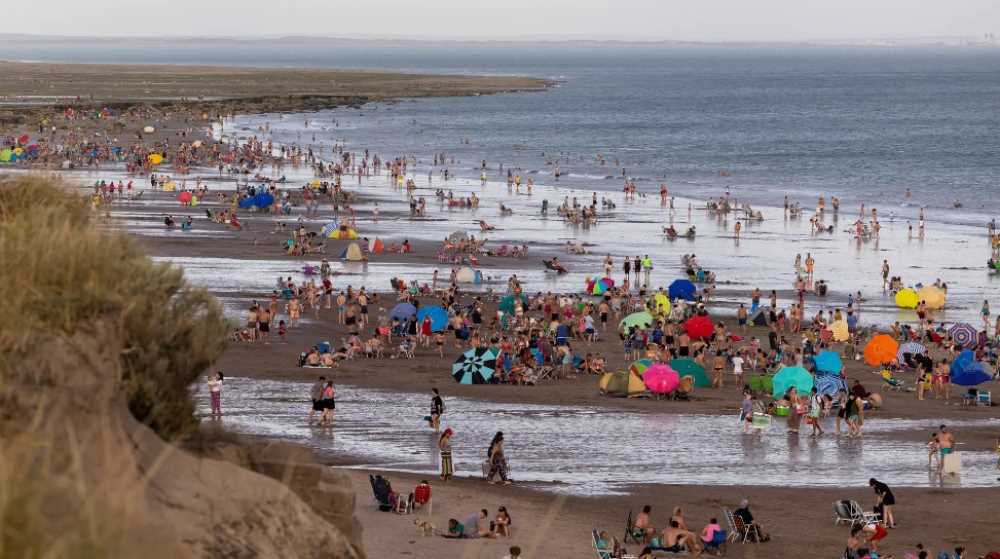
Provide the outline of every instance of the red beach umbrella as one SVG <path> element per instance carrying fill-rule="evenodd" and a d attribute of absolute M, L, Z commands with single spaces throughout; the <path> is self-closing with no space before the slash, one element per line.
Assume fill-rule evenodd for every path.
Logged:
<path fill-rule="evenodd" d="M 706 316 L 694 316 L 685 322 L 684 325 L 685 330 L 691 338 L 706 338 L 711 337 L 714 331 L 714 326 L 710 318 Z"/>

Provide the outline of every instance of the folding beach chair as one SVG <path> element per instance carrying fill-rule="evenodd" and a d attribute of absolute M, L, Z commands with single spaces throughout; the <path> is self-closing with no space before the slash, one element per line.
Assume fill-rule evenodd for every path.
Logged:
<path fill-rule="evenodd" d="M 741 517 L 735 515 L 732 510 L 724 509 L 723 510 L 728 524 L 730 528 L 729 532 L 730 534 L 729 541 L 733 543 L 745 543 L 749 541 L 756 543 L 760 541 L 761 537 L 756 526 L 752 524 L 748 525 L 744 523 Z"/>
<path fill-rule="evenodd" d="M 859 525 L 866 525 L 875 522 L 881 522 L 880 517 L 877 513 L 871 512 L 865 512 L 857 501 L 849 500 L 840 500 L 833 503 L 835 513 L 834 522 L 836 526 L 842 523 L 848 523 L 853 527 Z"/>

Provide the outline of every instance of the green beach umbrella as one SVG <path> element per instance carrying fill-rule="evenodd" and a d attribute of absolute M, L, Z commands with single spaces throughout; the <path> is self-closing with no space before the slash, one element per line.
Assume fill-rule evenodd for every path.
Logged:
<path fill-rule="evenodd" d="M 634 326 L 641 328 L 645 328 L 651 326 L 654 320 L 652 315 L 648 312 L 643 311 L 631 314 L 624 318 L 619 325 L 619 329 L 623 328 L 627 331 Z"/>
<path fill-rule="evenodd" d="M 646 369 L 648 369 L 653 363 L 651 359 L 641 359 L 636 361 L 631 364 L 629 370 L 641 378 Z"/>
<path fill-rule="evenodd" d="M 515 313 L 515 305 L 517 298 L 515 295 L 507 295 L 500 301 L 499 310 L 509 314 Z M 522 307 L 526 309 L 528 305 L 528 300 L 526 296 L 521 295 Z"/>
<path fill-rule="evenodd" d="M 796 366 L 784 367 L 777 372 L 773 378 L 773 382 L 772 395 L 776 398 L 783 396 L 791 387 L 795 387 L 799 395 L 809 395 L 814 385 L 814 381 L 813 377 L 807 370 L 802 367 Z"/>
<path fill-rule="evenodd" d="M 678 358 L 670 361 L 670 367 L 674 369 L 682 377 L 689 376 L 693 377 L 694 381 L 696 387 L 707 387 L 711 386 L 711 381 L 707 375 L 705 369 L 694 360 L 686 358 Z"/>

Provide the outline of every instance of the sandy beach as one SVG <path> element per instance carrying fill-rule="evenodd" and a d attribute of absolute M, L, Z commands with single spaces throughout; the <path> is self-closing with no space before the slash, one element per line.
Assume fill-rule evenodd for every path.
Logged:
<path fill-rule="evenodd" d="M 850 498 L 870 510 L 875 500 L 867 478 L 876 477 L 894 488 L 897 525 L 879 545 L 880 556 L 902 558 L 921 542 L 934 552 L 964 545 L 974 557 L 1000 547 L 988 510 L 1000 496 L 996 456 L 1000 421 L 995 406 L 963 405 L 964 386 L 950 386 L 948 399 L 914 393 L 919 373 L 903 366 L 895 373 L 905 389 L 889 389 L 875 365 L 860 357 L 870 338 L 896 323 L 922 329 L 915 309 L 899 309 L 892 293 L 881 290 L 880 261 L 891 253 L 894 269 L 930 285 L 943 270 L 953 282 L 945 309 L 931 314 L 944 334 L 953 323 L 977 321 L 979 301 L 993 290 L 979 271 L 960 267 L 962 247 L 989 252 L 982 230 L 946 225 L 917 240 L 888 224 L 879 240 L 852 239 L 847 210 L 832 232 L 820 234 L 782 207 L 757 205 L 768 218 L 733 234 L 736 214 L 708 209 L 706 201 L 680 192 L 667 201 L 650 191 L 630 200 L 623 192 L 596 192 L 553 184 L 505 186 L 502 169 L 486 165 L 481 178 L 445 176 L 445 168 L 475 168 L 476 161 L 434 163 L 402 154 L 382 154 L 382 167 L 368 157 L 380 148 L 329 140 L 344 134 L 334 107 L 387 112 L 399 98 L 493 94 L 542 90 L 552 83 L 531 78 L 430 76 L 341 71 L 0 63 L 0 91 L 29 105 L 0 109 L 2 136 L 40 133 L 50 144 L 101 135 L 100 150 L 127 143 L 127 154 L 90 157 L 82 147 L 60 178 L 91 200 L 101 231 L 125 231 L 152 259 L 181 267 L 187 279 L 217 296 L 233 329 L 233 340 L 206 373 L 225 372 L 221 417 L 213 417 L 205 383 L 193 388 L 204 431 L 238 435 L 253 445 L 277 441 L 308 448 L 317 462 L 344 473 L 355 493 L 355 509 L 367 557 L 501 557 L 517 544 L 528 558 L 593 556 L 591 529 L 623 539 L 626 516 L 652 504 L 654 524 L 662 529 L 677 505 L 694 532 L 746 500 L 771 539 L 765 543 L 729 543 L 726 557 L 837 557 L 844 549 L 850 528 L 834 524 L 833 502 Z M 394 334 L 382 357 L 353 356 L 330 368 L 301 367 L 300 356 L 327 341 L 335 350 L 350 344 L 354 329 L 338 320 L 336 305 L 309 306 L 308 284 L 322 281 L 321 262 L 330 266 L 331 296 L 365 288 L 368 323 L 358 333 L 359 343 L 376 337 L 401 302 L 416 302 L 422 308 L 451 302 L 450 317 L 471 324 L 472 308 L 481 316 L 475 343 L 496 347 L 525 345 L 556 336 L 543 330 L 549 302 L 564 296 L 569 325 L 611 300 L 584 291 L 603 276 L 633 288 L 606 327 L 596 325 L 597 340 L 572 335 L 572 354 L 604 361 L 604 371 L 626 371 L 636 359 L 626 356 L 617 322 L 645 303 L 636 296 L 640 276 L 622 272 L 621 259 L 653 254 L 647 297 L 684 278 L 693 252 L 718 280 L 696 283 L 688 316 L 697 315 L 696 297 L 702 298 L 713 332 L 688 341 L 679 318 L 675 342 L 655 355 L 693 356 L 704 351 L 705 370 L 719 348 L 723 387 L 697 386 L 684 400 L 651 396 L 620 398 L 601 393 L 598 375 L 573 368 L 533 384 L 458 384 L 451 366 L 471 345 L 446 331 L 440 341 L 417 346 L 412 358 L 394 357 L 400 337 Z M 833 351 L 844 361 L 837 377 L 877 395 L 865 416 L 863 438 L 833 432 L 837 410 L 819 420 L 826 434 L 789 433 L 781 416 L 762 434 L 742 434 L 738 418 L 745 394 L 730 359 L 760 345 L 775 369 L 794 366 L 813 322 L 815 351 Z M 422 536 L 413 521 L 427 519 L 438 532 L 484 507 L 492 517 L 500 505 L 512 511 L 513 537 L 452 540 Z M 377 510 L 367 476 L 382 473 L 404 494 L 424 478 L 433 484 L 433 511 L 402 515 Z M 439 483 L 437 437 L 422 420 L 436 387 L 448 407 L 443 426 L 455 428 L 456 479 Z M 804 302 L 803 331 L 781 324 L 743 326 L 737 318 L 758 287 L 765 307 L 772 289 L 782 310 Z M 941 424 L 951 425 L 964 461 L 962 476 L 940 475 L 925 465 L 928 440 Z M 492 432 L 504 429 L 513 486 L 487 484 L 477 473 Z M 319 374 L 333 380 L 338 390 L 337 416 L 331 428 L 309 424 L 309 390 Z M 830 293 L 796 292 L 792 261 L 795 252 L 816 254 Z M 486 240 L 474 263 L 452 261 L 441 242 L 454 232 Z M 820 340 L 832 317 L 849 310 L 857 320 L 855 344 Z M 516 331 L 497 310 L 513 288 L 529 297 Z M 108 117 L 70 118 L 58 99 L 83 96 L 74 107 L 116 107 Z M 582 225 L 555 209 L 571 199 L 594 207 L 598 218 Z M 355 243 L 409 246 L 411 251 L 365 251 L 364 261 L 340 258 Z M 240 338 L 259 336 L 256 306 L 277 308 L 266 343 Z M 64 154 L 53 152 L 15 170 L 21 173 L 61 168 Z M 945 340 L 925 346 L 928 357 L 951 364 L 959 353 Z M 319 232 L 335 219 L 357 232 L 358 239 L 324 238 Z M 470 264 L 484 280 L 449 286 L 449 273 Z M 274 194 L 265 208 L 242 208 L 249 188 Z M 693 240 L 664 238 L 665 226 L 700 231 Z M 390 288 L 397 278 L 430 289 L 416 295 Z M 286 304 L 291 297 L 304 307 L 296 325 Z M 557 275 L 542 265 L 555 257 L 569 270 Z M 908 251 L 936 265 L 927 270 L 905 259 Z M 33 106 L 41 82 L 50 84 L 44 106 Z M 993 340 L 978 347 L 984 365 L 990 365 Z M 108 194 L 106 182 L 130 185 L 127 193 Z M 1000 395 L 995 375 L 977 388 Z M 314 252 L 300 255 L 300 226 Z M 527 256 L 496 255 L 524 244 Z M 177 201 L 182 193 L 198 195 L 197 205 Z M 146 83 L 169 79 L 146 96 Z M 318 132 L 327 142 L 295 139 Z M 153 153 L 164 153 L 165 164 L 150 164 Z M 476 204 L 449 203 L 476 194 Z M 611 273 L 602 272 L 604 257 L 613 259 Z M 781 346 L 768 351 L 771 330 Z M 412 211 L 422 197 L 426 211 Z M 279 337 L 278 319 L 289 322 Z"/>

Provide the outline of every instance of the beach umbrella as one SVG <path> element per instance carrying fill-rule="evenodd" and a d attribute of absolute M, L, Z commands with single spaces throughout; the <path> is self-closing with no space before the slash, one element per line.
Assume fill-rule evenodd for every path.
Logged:
<path fill-rule="evenodd" d="M 319 179 L 313 179 L 313 180 L 309 182 L 309 186 L 313 188 L 320 188 L 322 185 L 322 181 Z"/>
<path fill-rule="evenodd" d="M 897 361 L 901 363 L 906 362 L 905 355 L 909 354 L 910 356 L 923 355 L 927 353 L 926 347 L 919 343 L 915 342 L 908 342 L 900 345 L 897 351 Z"/>
<path fill-rule="evenodd" d="M 148 162 L 152 165 L 158 165 L 162 163 L 164 158 L 161 154 L 157 153 L 151 153 L 147 158 Z"/>
<path fill-rule="evenodd" d="M 871 339 L 864 349 L 864 359 L 867 364 L 873 366 L 878 366 L 895 361 L 899 346 L 895 339 L 888 335 L 884 334 L 878 334 Z"/>
<path fill-rule="evenodd" d="M 327 223 L 323 226 L 320 232 L 321 237 L 328 238 L 330 235 L 332 233 L 338 229 L 339 225 L 338 221 L 335 219 Z"/>
<path fill-rule="evenodd" d="M 430 317 L 431 323 L 431 328 L 433 332 L 437 332 L 445 330 L 448 324 L 448 313 L 442 306 L 423 306 L 417 311 L 416 316 L 418 324 L 422 324 L 425 317 Z"/>
<path fill-rule="evenodd" d="M 652 359 L 640 359 L 632 363 L 629 368 L 629 372 L 630 372 L 641 378 L 647 369 L 653 365 Z"/>
<path fill-rule="evenodd" d="M 678 372 L 681 377 L 692 376 L 696 387 L 706 387 L 711 386 L 711 381 L 708 377 L 703 367 L 692 359 L 684 358 L 672 359 L 669 364 L 672 369 Z"/>
<path fill-rule="evenodd" d="M 848 323 L 842 319 L 834 322 L 829 326 L 834 340 L 840 342 L 844 342 L 850 339 L 850 329 Z"/>
<path fill-rule="evenodd" d="M 917 307 L 919 300 L 917 292 L 910 288 L 904 288 L 895 294 L 895 302 L 898 308 L 913 309 Z"/>
<path fill-rule="evenodd" d="M 10 162 L 13 157 L 13 152 L 10 148 L 6 148 L 0 151 L 0 162 Z"/>
<path fill-rule="evenodd" d="M 653 297 L 653 308 L 658 315 L 663 316 L 668 315 L 671 309 L 671 305 L 668 296 L 661 293 L 656 293 Z"/>
<path fill-rule="evenodd" d="M 409 303 L 399 303 L 394 307 L 390 313 L 390 318 L 394 320 L 405 321 L 416 314 L 416 307 Z"/>
<path fill-rule="evenodd" d="M 695 316 L 685 321 L 684 326 L 685 330 L 690 337 L 702 339 L 711 337 L 714 331 L 714 325 L 709 317 L 705 316 Z"/>
<path fill-rule="evenodd" d="M 969 324 L 965 323 L 959 323 L 952 326 L 948 331 L 956 343 L 963 347 L 969 348 L 975 346 L 977 341 L 977 330 Z"/>
<path fill-rule="evenodd" d="M 946 293 L 941 289 L 935 286 L 931 285 L 921 288 L 917 293 L 919 300 L 925 303 L 926 308 L 933 310 L 937 310 L 945 307 L 946 303 Z"/>
<path fill-rule="evenodd" d="M 513 295 L 508 295 L 501 299 L 498 308 L 499 310 L 512 315 L 515 311 L 515 307 L 517 299 L 517 296 Z M 521 295 L 522 308 L 528 309 L 528 301 L 527 296 Z"/>
<path fill-rule="evenodd" d="M 189 191 L 185 191 L 178 194 L 177 200 L 183 204 L 190 203 L 192 200 L 192 193 Z"/>
<path fill-rule="evenodd" d="M 696 286 L 690 281 L 686 279 L 679 279 L 672 282 L 668 288 L 668 294 L 671 299 L 684 299 L 690 301 L 694 301 L 696 290 Z"/>
<path fill-rule="evenodd" d="M 358 234 L 356 230 L 345 226 L 341 226 L 336 229 L 328 234 L 328 238 L 333 239 L 337 239 L 341 240 L 348 239 L 353 240 L 358 238 Z"/>
<path fill-rule="evenodd" d="M 784 367 L 774 375 L 772 383 L 772 397 L 778 398 L 784 395 L 790 388 L 795 387 L 799 395 L 809 395 L 814 385 L 814 381 L 812 376 L 807 370 L 802 367 L 796 366 Z"/>
<path fill-rule="evenodd" d="M 593 295 L 598 296 L 603 294 L 614 286 L 614 280 L 607 277 L 605 277 L 588 283 L 588 292 Z"/>
<path fill-rule="evenodd" d="M 991 380 L 992 376 L 981 363 L 977 362 L 973 353 L 971 350 L 966 349 L 959 354 L 952 363 L 950 367 L 950 380 L 952 384 L 963 386 L 975 386 Z"/>
<path fill-rule="evenodd" d="M 839 375 L 843 367 L 842 361 L 840 355 L 832 351 L 823 351 L 816 356 L 814 360 L 816 366 L 817 374 Z"/>
<path fill-rule="evenodd" d="M 649 313 L 645 311 L 640 311 L 626 316 L 619 324 L 619 329 L 624 328 L 625 332 L 633 327 L 642 328 L 646 328 L 652 325 L 654 321 L 653 316 Z"/>
<path fill-rule="evenodd" d="M 19 145 L 26 145 L 30 141 L 30 137 L 26 134 L 19 136 L 17 140 Z"/>
<path fill-rule="evenodd" d="M 472 348 L 461 355 L 454 363 L 452 367 L 452 376 L 459 384 L 485 384 L 491 380 L 495 372 L 497 353 L 494 348 Z"/>
<path fill-rule="evenodd" d="M 464 266 L 456 272 L 456 281 L 459 283 L 474 283 L 476 280 L 476 274 L 474 269 L 468 266 Z"/>
<path fill-rule="evenodd" d="M 155 128 L 152 126 L 146 126 L 142 129 L 144 133 L 150 134 L 155 132 Z"/>
<path fill-rule="evenodd" d="M 838 376 L 824 375 L 815 377 L 815 387 L 819 395 L 824 395 L 835 396 L 838 392 L 842 391 L 846 392 L 848 388 L 845 379 Z"/>
<path fill-rule="evenodd" d="M 655 394 L 668 394 L 674 391 L 680 385 L 680 377 L 678 373 L 667 365 L 659 363 L 648 368 L 643 376 L 643 383 L 649 391 Z"/>

